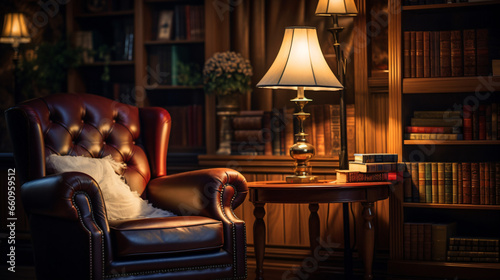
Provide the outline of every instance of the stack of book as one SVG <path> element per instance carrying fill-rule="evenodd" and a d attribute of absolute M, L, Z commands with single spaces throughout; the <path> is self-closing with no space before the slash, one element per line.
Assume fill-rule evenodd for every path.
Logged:
<path fill-rule="evenodd" d="M 436 77 L 451 77 L 489 75 L 491 71 L 491 63 L 489 58 L 488 39 L 488 29 L 465 29 L 467 30 L 427 31 L 404 31 L 404 78 L 411 78 Z"/>
<path fill-rule="evenodd" d="M 463 140 L 462 127 L 463 127 L 462 112 L 460 111 L 414 111 L 414 115 L 411 119 L 411 125 L 405 128 L 405 139 L 410 140 Z"/>
<path fill-rule="evenodd" d="M 259 111 L 255 110 L 256 111 L 241 111 L 239 115 L 233 117 L 232 122 L 232 128 L 233 136 L 231 144 L 231 154 L 238 155 L 264 155 L 267 149 L 269 154 L 272 149 L 270 137 L 270 130 L 265 128 L 266 124 L 270 124 L 270 112 Z"/>
<path fill-rule="evenodd" d="M 397 163 L 398 158 L 398 154 L 391 154 L 378 153 L 374 154 L 354 154 L 354 161 L 349 163 L 349 170 L 337 170 L 337 183 L 369 182 L 388 181 L 397 180 L 398 173 L 403 171 L 404 167 L 403 163 Z"/>
<path fill-rule="evenodd" d="M 499 133 L 498 133 L 500 125 L 498 116 L 500 106 L 496 103 L 482 103 L 474 106 L 468 105 L 463 105 L 462 110 L 432 111 L 414 111 L 414 114 L 410 121 L 410 125 L 405 127 L 405 140 L 500 140 Z"/>
<path fill-rule="evenodd" d="M 451 237 L 449 240 L 449 245 L 447 255 L 447 261 L 458 262 L 499 262 L 499 239 L 485 238 L 473 238 Z"/>
<path fill-rule="evenodd" d="M 410 176 L 404 180 L 404 200 L 407 202 L 458 204 L 500 205 L 500 162 L 465 162 L 461 163 L 455 162 L 406 162 L 406 168 Z"/>
<path fill-rule="evenodd" d="M 456 223 L 412 223 L 408 222 L 403 224 L 403 247 L 404 259 L 409 260 L 442 261 L 446 261 L 447 255 L 447 250 L 449 242 L 449 238 L 456 233 Z"/>

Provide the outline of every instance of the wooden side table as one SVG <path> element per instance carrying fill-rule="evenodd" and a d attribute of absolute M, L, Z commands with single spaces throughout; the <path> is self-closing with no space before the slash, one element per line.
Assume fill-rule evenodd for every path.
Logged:
<path fill-rule="evenodd" d="M 374 246 L 374 226 L 372 222 L 374 215 L 374 201 L 383 200 L 389 197 L 389 188 L 392 183 L 386 182 L 342 183 L 338 184 L 327 181 L 321 181 L 317 183 L 303 184 L 291 184 L 281 181 L 263 181 L 261 182 L 250 182 L 248 185 L 250 192 L 250 200 L 255 206 L 254 212 L 255 220 L 253 227 L 254 235 L 254 241 L 256 260 L 256 279 L 263 279 L 263 264 L 265 249 L 266 232 L 265 223 L 263 219 L 265 215 L 264 207 L 265 203 L 296 203 L 309 204 L 310 215 L 309 220 L 309 224 L 310 246 L 312 251 L 319 246 L 318 239 L 320 231 L 320 226 L 318 213 L 319 203 L 330 203 L 361 202 L 363 207 L 364 231 L 364 240 L 363 257 L 365 272 L 364 279 L 373 279 L 372 269 Z"/>

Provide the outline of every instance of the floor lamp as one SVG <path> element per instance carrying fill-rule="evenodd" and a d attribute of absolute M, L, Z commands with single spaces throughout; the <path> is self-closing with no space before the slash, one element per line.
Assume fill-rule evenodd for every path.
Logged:
<path fill-rule="evenodd" d="M 4 43 L 11 44 L 14 50 L 13 62 L 14 66 L 14 101 L 16 104 L 22 101 L 20 97 L 19 88 L 17 80 L 17 67 L 19 59 L 19 45 L 22 43 L 29 43 L 31 39 L 28 31 L 25 18 L 23 14 L 19 13 L 9 13 L 4 16 L 4 24 L 2 29 L 2 33 L 0 39 L 0 43 Z"/>
<path fill-rule="evenodd" d="M 345 86 L 346 60 L 340 47 L 339 36 L 343 29 L 338 23 L 338 16 L 356 16 L 358 13 L 354 0 L 319 0 L 317 7 L 315 12 L 317 16 L 331 16 L 334 25 L 328 29 L 333 35 L 333 44 L 337 60 L 337 75 L 339 78 L 341 83 Z M 349 168 L 347 146 L 346 110 L 345 107 L 345 90 L 341 90 L 340 95 L 340 110 L 341 132 L 341 149 L 339 157 L 339 170 L 348 170 Z M 343 203 L 344 238 L 344 242 L 347 246 L 344 250 L 345 270 L 346 278 L 348 279 L 352 277 L 352 253 L 350 243 L 349 207 L 348 203 Z"/>

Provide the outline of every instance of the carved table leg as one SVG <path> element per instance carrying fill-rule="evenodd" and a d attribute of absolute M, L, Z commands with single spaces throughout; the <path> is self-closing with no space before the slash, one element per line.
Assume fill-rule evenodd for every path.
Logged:
<path fill-rule="evenodd" d="M 319 242 L 320 224 L 319 217 L 317 212 L 319 208 L 319 204 L 313 203 L 315 204 L 309 204 L 310 215 L 309 218 L 309 234 L 310 244 L 311 254 L 315 255 L 314 254 L 314 250 L 319 246 Z"/>
<path fill-rule="evenodd" d="M 363 209 L 364 227 L 364 240 L 363 257 L 365 270 L 365 274 L 364 279 L 369 280 L 373 279 L 372 270 L 373 259 L 374 249 L 374 241 L 375 237 L 374 230 L 374 226 L 372 221 L 374 217 L 374 202 L 362 202 Z"/>
<path fill-rule="evenodd" d="M 255 206 L 254 211 L 255 221 L 253 226 L 254 240 L 255 253 L 256 261 L 256 280 L 263 280 L 263 263 L 265 251 L 265 247 L 266 233 L 265 223 L 263 219 L 265 215 L 264 203 L 255 203 L 254 206 Z"/>

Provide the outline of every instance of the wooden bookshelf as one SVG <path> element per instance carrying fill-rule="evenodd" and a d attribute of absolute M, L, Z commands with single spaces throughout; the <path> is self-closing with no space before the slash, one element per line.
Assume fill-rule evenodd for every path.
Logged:
<path fill-rule="evenodd" d="M 197 40 L 149 40 L 144 43 L 146 46 L 155 45 L 162 45 L 181 44 L 203 44 L 205 41 L 201 39 Z"/>
<path fill-rule="evenodd" d="M 144 87 L 148 90 L 186 90 L 203 89 L 203 85 L 191 86 L 181 86 L 163 85 L 148 85 Z M 172 92 L 170 93 L 174 93 L 176 92 Z"/>
<path fill-rule="evenodd" d="M 403 207 L 410 208 L 425 208 L 446 209 L 454 209 L 475 210 L 500 210 L 500 205 L 484 205 L 462 204 L 448 204 L 426 203 L 415 203 L 405 202 L 404 204 L 403 202 Z"/>
<path fill-rule="evenodd" d="M 399 153 L 400 159 L 407 159 L 419 153 L 430 162 L 487 162 L 498 161 L 498 150 L 500 140 L 404 140 L 404 130 L 414 111 L 430 111 L 447 110 L 463 104 L 468 100 L 473 100 L 479 104 L 499 103 L 497 91 L 500 91 L 500 76 L 480 76 L 417 78 L 404 78 L 404 58 L 403 39 L 405 31 L 417 31 L 456 30 L 486 28 L 493 30 L 499 27 L 493 20 L 481 25 L 482 18 L 491 18 L 492 11 L 500 1 L 403 6 L 401 0 L 389 0 L 389 24 L 388 28 L 389 52 L 389 115 L 388 152 Z M 450 262 L 443 262 L 412 260 L 405 259 L 404 250 L 404 223 L 438 223 L 444 221 L 457 221 L 457 234 L 465 233 L 465 237 L 476 237 L 484 236 L 500 238 L 500 228 L 494 224 L 488 224 L 486 216 L 499 216 L 500 205 L 442 204 L 405 202 L 403 186 L 395 190 L 390 202 L 391 217 L 390 222 L 390 260 L 388 264 L 388 273 L 394 275 L 430 278 L 452 279 L 457 276 L 461 279 L 477 279 L 479 274 L 481 279 L 497 279 L 500 274 L 500 263 Z M 474 13 L 465 21 L 460 19 L 469 9 Z M 489 32 L 490 36 L 496 36 L 495 32 Z M 447 24 L 444 29 L 443 22 Z"/>
<path fill-rule="evenodd" d="M 87 13 L 82 13 L 75 16 L 76 19 L 88 19 L 104 17 L 108 17 L 127 16 L 133 16 L 135 12 L 133 11 L 135 10 L 124 10 L 122 11 L 107 11 L 103 12 Z"/>
<path fill-rule="evenodd" d="M 403 94 L 428 93 L 455 93 L 460 92 L 491 91 L 500 91 L 500 76 L 479 76 L 475 77 L 451 77 L 429 78 L 403 78 Z"/>
<path fill-rule="evenodd" d="M 500 4 L 500 1 L 494 0 L 492 1 L 468 2 L 460 3 L 453 3 L 437 4 L 421 5 L 403 6 L 402 9 L 404 11 L 414 11 L 423 10 L 444 9 L 449 9 L 467 7 L 481 6 L 488 5 L 493 5 Z"/>
<path fill-rule="evenodd" d="M 500 140 L 404 140 L 404 145 L 500 145 Z"/>
<path fill-rule="evenodd" d="M 88 67 L 101 66 L 105 66 L 106 64 L 110 66 L 134 66 L 134 61 L 129 61 L 126 60 L 122 61 L 111 61 L 108 63 L 102 62 L 104 61 L 99 61 L 91 63 L 86 63 L 81 66 Z"/>
<path fill-rule="evenodd" d="M 399 260 L 389 262 L 389 270 L 395 275 L 411 275 L 415 277 L 428 277 L 430 271 L 432 271 L 436 278 L 449 279 L 449 275 L 455 275 L 461 279 L 467 279 L 496 280 L 500 274 L 500 265 L 497 263 L 469 263 L 447 262 L 416 261 L 415 261 L 407 261 Z"/>

